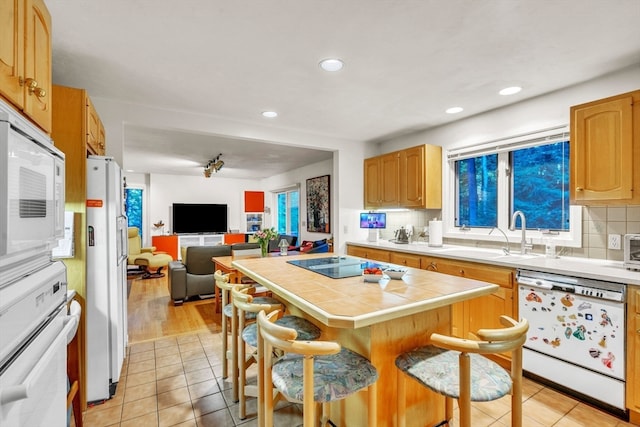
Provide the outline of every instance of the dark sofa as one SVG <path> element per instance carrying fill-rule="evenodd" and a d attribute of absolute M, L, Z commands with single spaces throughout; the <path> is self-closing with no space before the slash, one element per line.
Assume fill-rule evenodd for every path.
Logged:
<path fill-rule="evenodd" d="M 169 263 L 168 272 L 168 284 L 170 295 L 175 305 L 181 305 L 184 301 L 190 297 L 202 295 L 212 295 L 215 293 L 214 274 L 214 264 L 211 257 L 231 256 L 231 245 L 218 245 L 216 246 L 195 246 L 187 247 L 185 251 L 185 258 L 181 261 L 173 261 Z"/>

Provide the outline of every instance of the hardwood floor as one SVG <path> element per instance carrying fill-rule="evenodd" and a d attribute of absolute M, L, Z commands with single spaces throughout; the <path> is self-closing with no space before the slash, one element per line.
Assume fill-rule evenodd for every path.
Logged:
<path fill-rule="evenodd" d="M 166 337 L 205 332 L 217 333 L 221 331 L 220 324 L 220 313 L 214 314 L 214 298 L 199 300 L 191 300 L 181 306 L 174 306 L 169 294 L 166 274 L 163 278 L 147 279 L 136 279 L 132 281 L 128 304 L 128 335 L 130 345 Z"/>
<path fill-rule="evenodd" d="M 221 340 L 220 315 L 214 315 L 214 299 L 190 301 L 178 307 L 173 306 L 167 288 L 167 277 L 133 281 L 129 301 L 129 345 L 121 378 L 114 397 L 100 405 L 95 405 L 86 411 L 83 418 L 85 427 L 119 426 L 150 427 L 172 426 L 193 427 L 256 427 L 255 398 L 249 398 L 247 420 L 238 419 L 238 404 L 233 402 L 229 378 L 223 379 L 221 369 Z M 525 378 L 523 397 L 523 427 L 626 427 L 632 425 L 566 395 Z M 473 403 L 471 424 L 475 427 L 506 427 L 510 425 L 510 404 L 508 396 L 493 402 Z M 281 401 L 275 415 L 274 425 L 278 427 L 296 427 L 302 424 L 301 407 L 296 404 Z M 452 427 L 459 426 L 456 407 Z"/>

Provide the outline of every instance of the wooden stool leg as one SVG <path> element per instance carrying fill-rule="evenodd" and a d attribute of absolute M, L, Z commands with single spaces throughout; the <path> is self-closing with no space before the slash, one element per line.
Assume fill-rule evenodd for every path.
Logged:
<path fill-rule="evenodd" d="M 303 405 L 303 427 L 315 427 L 316 423 L 315 412 L 314 392 L 313 365 L 314 358 L 308 355 L 304 355 L 303 364 L 303 380 L 304 386 L 303 396 L 304 400 Z"/>
<path fill-rule="evenodd" d="M 321 427 L 325 427 L 329 425 L 329 421 L 330 417 L 329 418 L 330 410 L 330 404 L 327 402 L 323 402 L 321 405 L 315 405 L 321 407 L 319 408 L 316 407 L 316 410 L 319 410 L 320 418 L 320 425 Z"/>
<path fill-rule="evenodd" d="M 512 363 L 512 423 L 512 427 L 522 427 L 522 351 L 522 347 L 513 352 Z"/>
<path fill-rule="evenodd" d="M 222 313 L 222 329 L 221 333 L 222 345 L 222 356 L 223 354 L 222 363 L 222 371 L 223 379 L 226 379 L 228 376 L 228 334 L 227 327 L 228 329 L 227 321 L 227 317 Z"/>
<path fill-rule="evenodd" d="M 406 427 L 406 390 L 405 377 L 402 372 L 397 372 L 397 409 L 396 407 L 397 415 L 397 427 Z"/>
<path fill-rule="evenodd" d="M 460 419 L 460 427 L 471 427 L 471 404 L 470 389 L 471 385 L 470 364 L 470 358 L 468 353 L 461 353 L 459 357 L 460 365 L 460 393 L 458 402 Z"/>
<path fill-rule="evenodd" d="M 231 371 L 232 379 L 232 385 L 233 401 L 238 403 L 239 399 L 239 390 L 238 377 L 239 373 L 238 360 L 238 320 L 237 309 L 234 304 L 232 309 L 231 324 L 231 363 L 232 367 Z"/>
<path fill-rule="evenodd" d="M 239 332 L 238 335 L 238 353 L 237 353 L 239 369 L 239 418 L 243 421 L 246 417 L 246 371 L 249 364 L 246 355 L 246 344 L 242 338 L 241 333 Z M 241 309 L 238 312 L 239 326 L 237 331 L 243 331 L 245 326 L 244 318 L 245 314 Z"/>

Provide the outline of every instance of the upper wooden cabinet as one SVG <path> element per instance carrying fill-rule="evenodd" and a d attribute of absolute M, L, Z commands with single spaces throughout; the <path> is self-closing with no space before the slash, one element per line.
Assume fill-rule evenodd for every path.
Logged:
<path fill-rule="evenodd" d="M 407 149 L 400 152 L 400 202 L 400 206 L 407 208 L 415 208 L 438 209 L 442 208 L 442 150 L 440 146 L 428 145 L 423 145 Z"/>
<path fill-rule="evenodd" d="M 572 107 L 570 111 L 571 121 L 571 136 L 570 143 L 571 161 L 570 186 L 572 203 L 585 205 L 608 204 L 635 204 L 640 202 L 640 90 Z"/>
<path fill-rule="evenodd" d="M 43 0 L 0 0 L 0 10 L 2 18 L 0 28 L 0 95 L 15 106 L 47 133 L 51 133 L 51 81 L 51 18 Z"/>
<path fill-rule="evenodd" d="M 106 148 L 104 127 L 86 90 L 62 86 L 53 85 L 54 108 L 53 121 L 53 130 L 54 144 L 63 143 L 67 145 L 73 145 L 74 149 L 79 150 L 85 158 L 87 154 L 98 155 L 105 155 Z"/>
<path fill-rule="evenodd" d="M 86 95 L 86 101 L 87 139 L 87 151 L 91 154 L 104 156 L 105 152 L 105 134 L 104 127 L 96 111 L 90 98 Z"/>
<path fill-rule="evenodd" d="M 422 208 L 437 209 L 441 208 L 442 177 L 441 152 L 441 146 L 423 145 L 370 158 L 364 161 L 364 209 L 391 208 Z"/>
<path fill-rule="evenodd" d="M 397 207 L 399 203 L 399 154 L 395 152 L 372 158 L 365 159 L 364 166 L 364 200 L 365 208 Z"/>

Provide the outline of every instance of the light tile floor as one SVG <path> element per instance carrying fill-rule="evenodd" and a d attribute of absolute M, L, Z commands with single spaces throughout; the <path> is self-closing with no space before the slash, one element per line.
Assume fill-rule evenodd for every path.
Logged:
<path fill-rule="evenodd" d="M 92 406 L 84 414 L 84 425 L 88 427 L 118 426 L 123 427 L 169 426 L 228 427 L 238 426 L 252 427 L 257 425 L 255 417 L 256 399 L 249 398 L 247 409 L 248 419 L 238 420 L 238 406 L 232 402 L 230 381 L 222 379 L 221 350 L 220 333 L 200 333 L 160 339 L 143 343 L 135 344 L 128 349 L 128 354 L 115 397 L 101 404 Z M 524 384 L 523 423 L 524 427 L 576 427 L 580 426 L 617 427 L 632 425 L 556 391 L 525 379 Z M 472 418 L 474 427 L 492 426 L 499 427 L 510 425 L 510 410 L 509 397 L 492 402 L 473 404 Z M 275 417 L 275 427 L 295 427 L 303 424 L 300 406 L 293 404 L 285 403 L 278 405 Z M 452 425 L 458 426 L 457 417 Z"/>

